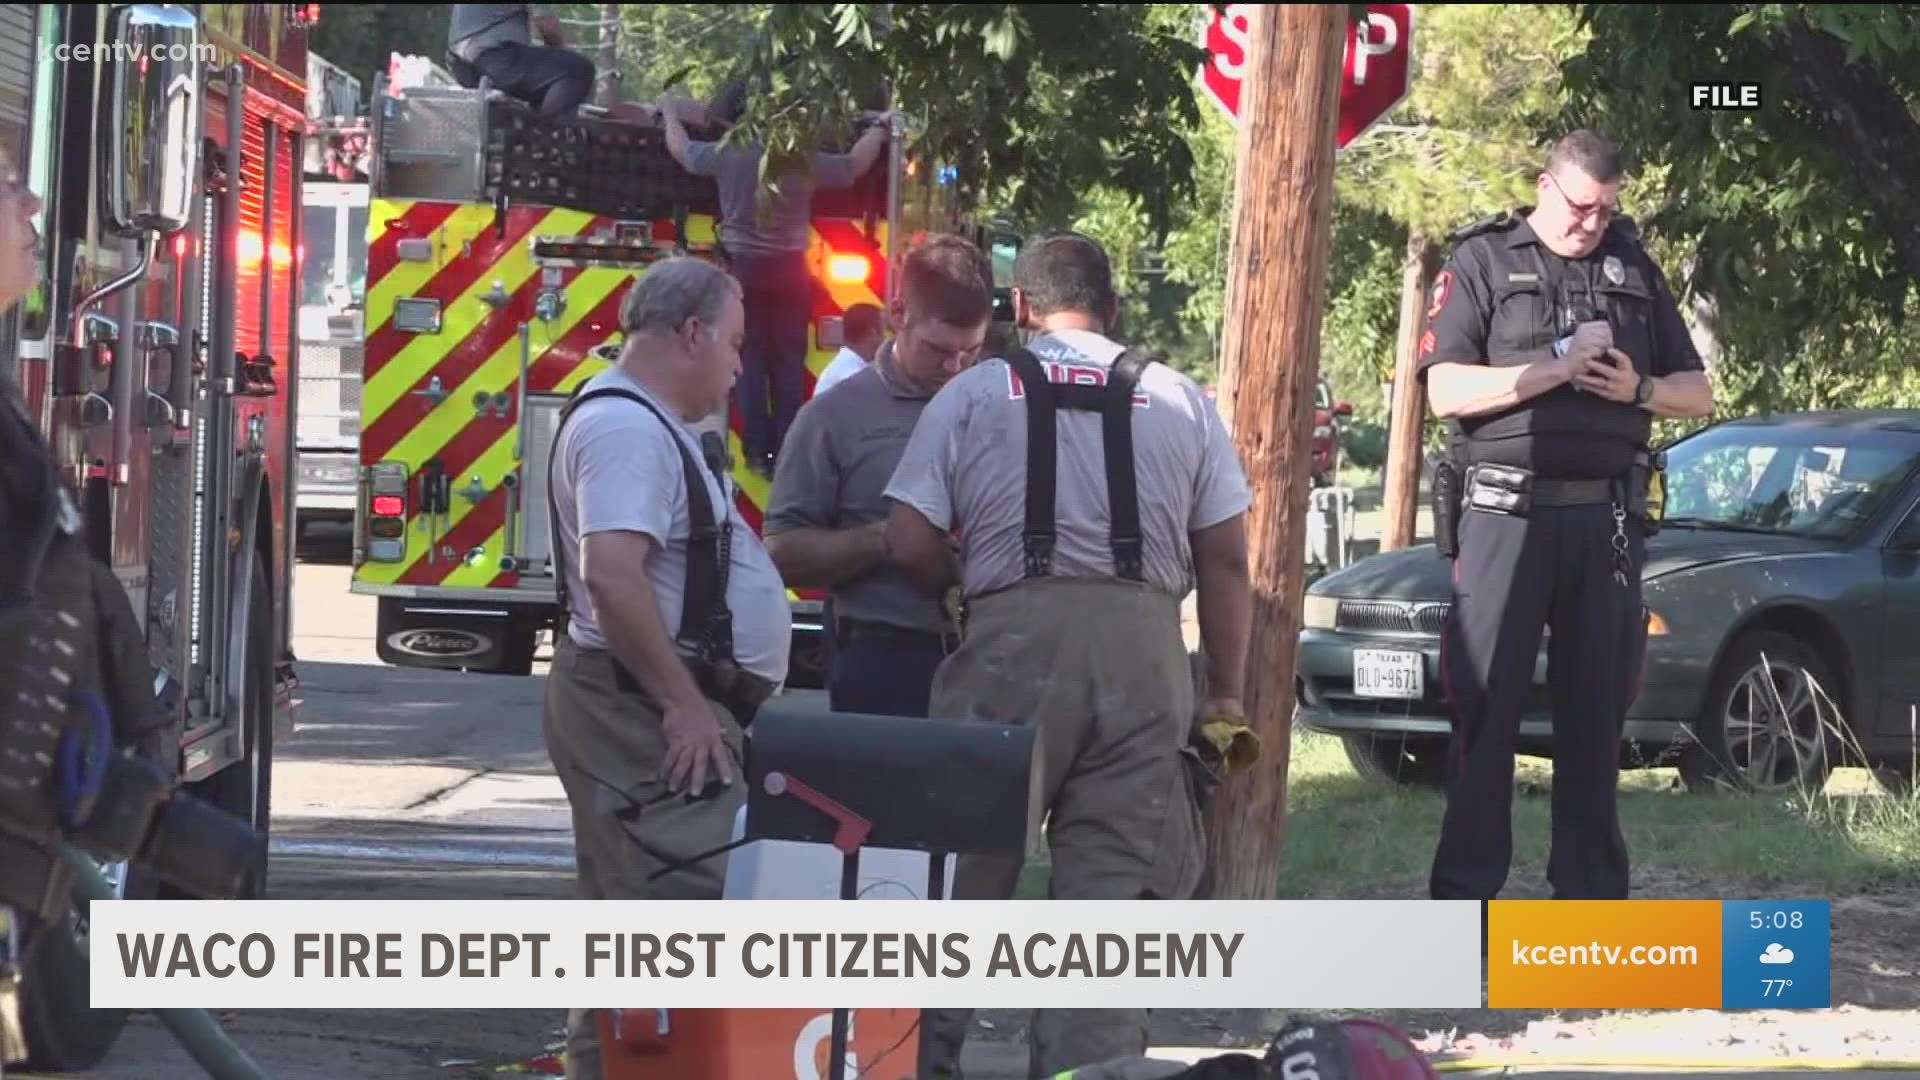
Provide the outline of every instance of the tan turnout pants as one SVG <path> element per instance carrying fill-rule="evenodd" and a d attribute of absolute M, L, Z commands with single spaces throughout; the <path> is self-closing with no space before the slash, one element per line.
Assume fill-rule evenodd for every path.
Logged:
<path fill-rule="evenodd" d="M 1181 629 L 1178 600 L 1127 581 L 1041 578 L 969 602 L 964 642 L 941 666 L 932 691 L 934 717 L 1041 724 L 1044 750 L 1043 806 L 1051 863 L 1051 900 L 1186 899 L 1197 889 L 1205 857 L 1201 818 L 1182 758 L 1196 706 L 1192 669 Z M 1043 1078 L 1082 1065 L 1146 1053 L 1149 1016 L 1147 1010 L 1040 1010 L 1031 1026 L 1029 1078 Z M 1024 861 L 1021 855 L 961 855 L 954 880 L 955 899 L 1008 899 L 1014 894 Z M 972 1010 L 925 1011 L 929 1049 L 920 1069 L 921 1080 L 958 1080 L 961 1049 L 972 1021 Z"/>
<path fill-rule="evenodd" d="M 610 655 L 581 648 L 560 634 L 546 687 L 543 733 L 550 756 L 570 803 L 575 840 L 578 894 L 583 899 L 647 900 L 721 899 L 727 858 L 720 854 L 651 881 L 650 876 L 671 863 L 719 847 L 730 840 L 734 818 L 746 795 L 743 733 L 730 711 L 712 702 L 733 759 L 734 785 L 713 798 L 688 805 L 680 795 L 670 795 L 661 771 L 666 749 L 661 709 L 644 695 L 620 689 Z M 568 1017 L 566 1076 L 570 1080 L 599 1080 L 602 1075 L 596 1017 L 593 1010 L 572 1009 Z M 622 792 L 647 809 L 629 824 L 614 816 L 632 805 Z"/>

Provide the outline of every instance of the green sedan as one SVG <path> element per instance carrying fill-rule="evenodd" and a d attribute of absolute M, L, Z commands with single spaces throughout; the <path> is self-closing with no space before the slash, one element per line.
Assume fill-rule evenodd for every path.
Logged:
<path fill-rule="evenodd" d="M 1643 578 L 1649 632 L 1639 685 L 1622 732 L 1622 767 L 1676 766 L 1692 791 L 1726 785 L 1748 790 L 1817 790 L 1837 765 L 1869 766 L 1896 789 L 1911 783 L 1917 764 L 1916 710 L 1920 708 L 1920 411 L 1806 413 L 1744 419 L 1707 427 L 1667 447 L 1667 518 L 1650 542 Z M 1366 558 L 1317 580 L 1306 592 L 1296 668 L 1299 725 L 1342 738 L 1356 770 L 1380 782 L 1443 783 L 1451 722 L 1439 657 L 1451 599 L 1451 562 L 1425 544 Z M 1547 649 L 1543 639 L 1529 705 L 1520 720 L 1519 753 L 1551 758 L 1552 732 L 1546 687 Z"/>

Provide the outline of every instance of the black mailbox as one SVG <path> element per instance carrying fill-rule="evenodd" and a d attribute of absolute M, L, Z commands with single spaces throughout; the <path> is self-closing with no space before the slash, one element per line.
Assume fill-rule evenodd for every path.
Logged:
<path fill-rule="evenodd" d="M 1037 849 L 1043 778 L 1043 747 L 1036 725 L 843 713 L 799 705 L 779 694 L 762 707 L 752 725 L 746 757 L 748 788 L 746 838 L 832 844 L 847 854 L 860 847 L 948 853 L 1024 854 Z"/>

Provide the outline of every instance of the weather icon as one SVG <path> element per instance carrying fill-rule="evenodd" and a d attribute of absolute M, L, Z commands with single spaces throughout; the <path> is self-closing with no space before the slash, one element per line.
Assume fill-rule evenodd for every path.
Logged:
<path fill-rule="evenodd" d="M 1789 964 L 1795 959 L 1793 951 L 1777 943 L 1771 943 L 1759 959 L 1760 964 L 1780 965 Z"/>

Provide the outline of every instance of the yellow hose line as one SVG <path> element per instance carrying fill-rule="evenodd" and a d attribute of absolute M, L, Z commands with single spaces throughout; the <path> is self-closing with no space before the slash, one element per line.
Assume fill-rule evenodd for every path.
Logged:
<path fill-rule="evenodd" d="M 1801 1058 L 1741 1059 L 1712 1059 L 1605 1057 L 1543 1057 L 1518 1056 L 1456 1059 L 1430 1063 L 1435 1072 L 1443 1073 L 1522 1068 L 1631 1068 L 1673 1070 L 1807 1072 L 1844 1071 L 1920 1071 L 1920 1061 L 1897 1061 Z"/>

